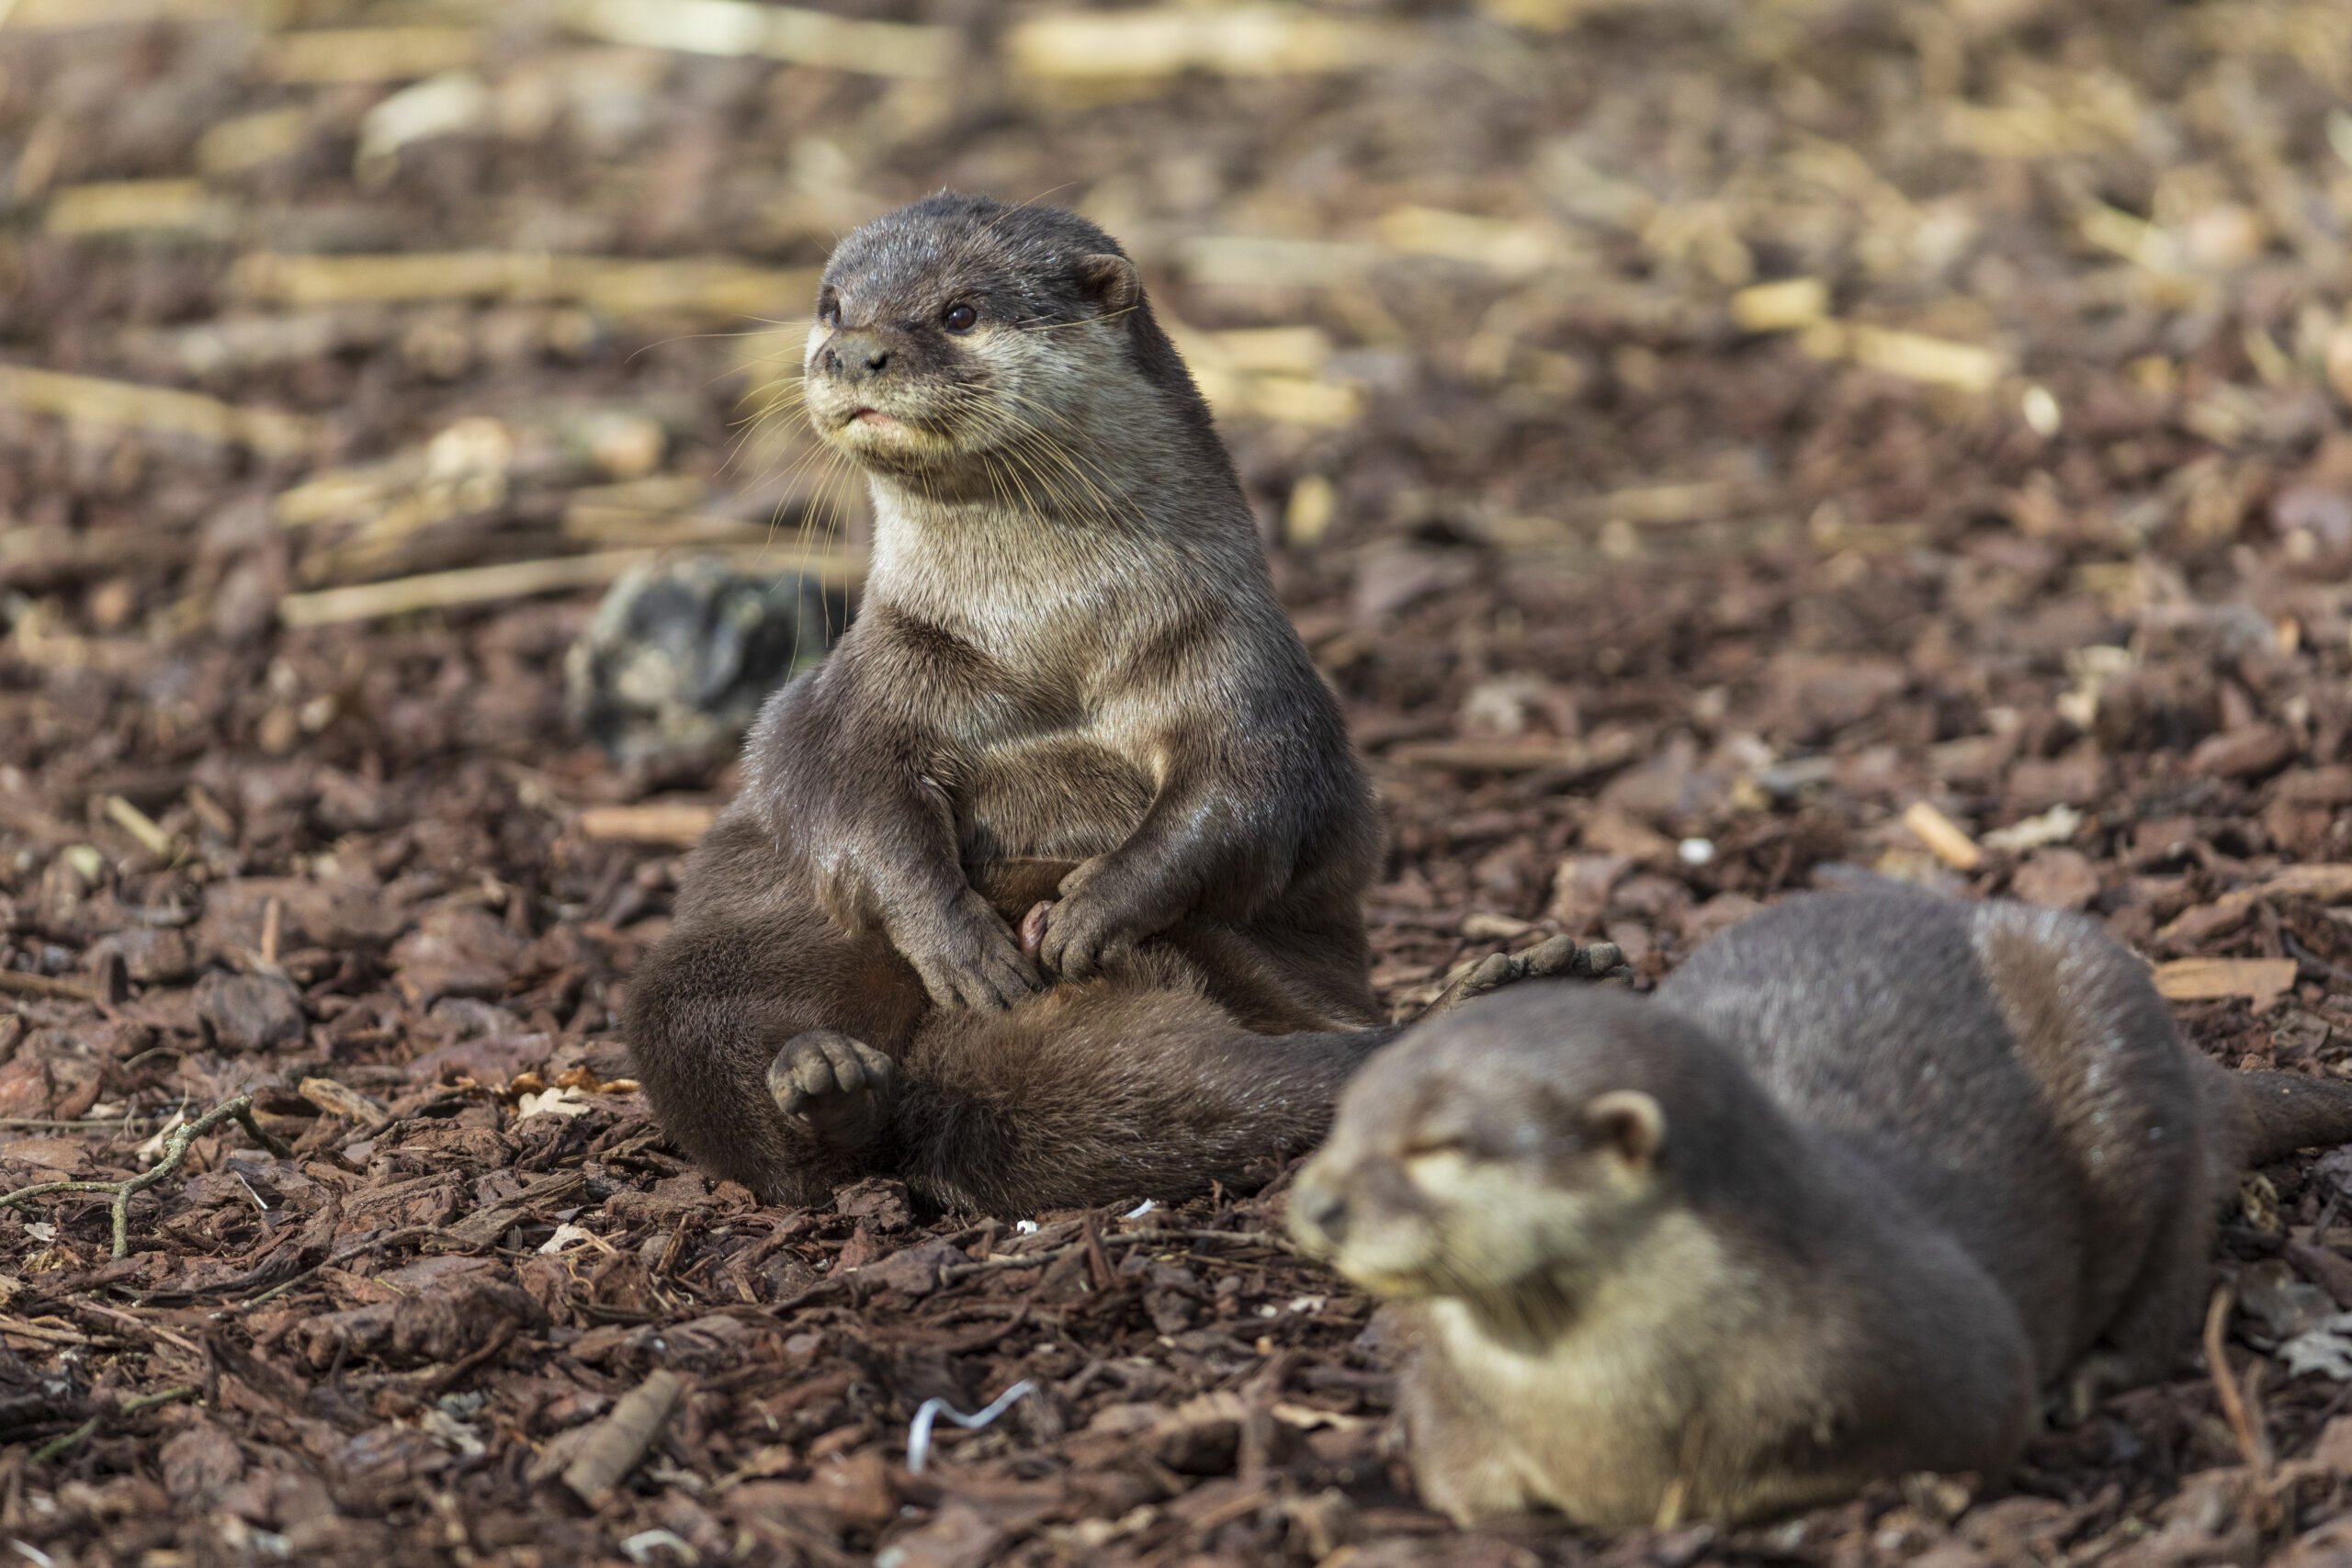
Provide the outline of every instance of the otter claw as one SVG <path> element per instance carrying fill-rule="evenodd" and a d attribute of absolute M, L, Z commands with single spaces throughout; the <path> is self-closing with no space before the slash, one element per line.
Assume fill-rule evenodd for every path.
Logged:
<path fill-rule="evenodd" d="M 1623 979 L 1628 972 L 1623 950 L 1611 942 L 1598 942 L 1582 948 L 1568 937 L 1554 937 L 1520 954 L 1490 954 L 1452 985 L 1423 1014 L 1424 1018 L 1453 1010 L 1472 999 L 1523 980 L 1553 978 Z"/>

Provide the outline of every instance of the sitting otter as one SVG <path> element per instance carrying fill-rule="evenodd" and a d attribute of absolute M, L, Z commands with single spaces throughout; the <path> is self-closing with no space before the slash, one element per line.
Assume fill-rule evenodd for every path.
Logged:
<path fill-rule="evenodd" d="M 1347 1073 L 1380 1043 L 1360 900 L 1381 849 L 1374 807 L 1338 708 L 1274 594 L 1250 511 L 1204 404 L 1115 241 L 1074 214 L 943 193 L 872 222 L 842 242 L 824 272 L 805 365 L 806 410 L 820 437 L 866 473 L 875 506 L 874 550 L 860 615 L 825 661 L 771 698 L 747 743 L 746 786 L 691 859 L 672 932 L 634 976 L 623 1023 L 660 1122 L 695 1160 L 775 1201 L 813 1202 L 858 1174 L 892 1170 L 937 1203 L 1006 1212 L 1199 1191 L 1312 1144 Z M 1534 961 L 1540 970 L 1591 967 L 1570 948 Z"/>
<path fill-rule="evenodd" d="M 2217 1210 L 2239 1169 L 2303 1146 L 2352 1140 L 2352 1085 L 2299 1075 L 2231 1073 L 2184 1047 L 2142 963 L 2084 917 L 1900 890 L 1800 896 L 1704 943 L 1651 999 L 1554 987 L 1522 987 L 1410 1032 L 1347 1089 L 1329 1140 L 1302 1171 L 1289 1206 L 1295 1235 L 1368 1290 L 1408 1300 L 1421 1344 L 1401 1392 L 1413 1466 L 1425 1497 L 1460 1521 L 1548 1506 L 1592 1527 L 1643 1527 L 1679 1516 L 1741 1522 L 1845 1498 L 1871 1480 L 1919 1471 L 2006 1472 L 2033 1427 L 2043 1391 L 2077 1415 L 2109 1390 L 2162 1375 L 2182 1349 L 2201 1304 Z"/>

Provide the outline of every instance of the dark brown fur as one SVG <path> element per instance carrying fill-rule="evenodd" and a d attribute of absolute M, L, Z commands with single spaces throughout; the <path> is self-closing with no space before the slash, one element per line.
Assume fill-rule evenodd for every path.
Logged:
<path fill-rule="evenodd" d="M 1419 1483 L 1434 1503 L 1464 1519 L 1549 1505 L 1595 1526 L 1642 1526 L 1671 1513 L 1742 1521 L 1840 1498 L 1871 1479 L 1922 1470 L 2005 1472 L 2031 1428 L 2042 1395 L 2076 1415 L 2108 1390 L 2163 1375 L 2187 1347 L 2203 1296 L 2217 1209 L 2243 1164 L 2352 1136 L 2352 1086 L 2314 1077 L 2227 1073 L 2184 1046 L 2141 964 L 2088 919 L 2003 903 L 1966 904 L 1907 890 L 1800 897 L 1704 944 L 1648 1001 L 1551 987 L 1521 988 L 1412 1033 L 1370 1066 L 1345 1096 L 1329 1142 L 1302 1172 L 1291 1208 L 1301 1238 L 1374 1289 L 1410 1299 L 1422 1340 L 1403 1398 Z"/>
<path fill-rule="evenodd" d="M 822 666 L 775 694 L 747 746 L 747 786 L 690 863 L 673 931 L 636 974 L 624 1022 L 659 1118 L 694 1158 L 775 1200 L 810 1202 L 862 1171 L 895 1170 L 936 1201 L 1004 1211 L 1194 1192 L 1308 1145 L 1348 1071 L 1389 1032 L 1376 1023 L 1359 899 L 1378 857 L 1377 819 L 1338 708 L 1273 594 L 1250 510 L 1200 398 L 1114 241 L 1072 214 L 943 195 L 876 221 L 844 241 L 826 272 L 806 376 L 811 423 L 869 475 L 876 513 L 874 562 L 860 616 Z M 1025 950 L 1012 929 L 1036 901 L 1051 901 L 1038 942 Z"/>

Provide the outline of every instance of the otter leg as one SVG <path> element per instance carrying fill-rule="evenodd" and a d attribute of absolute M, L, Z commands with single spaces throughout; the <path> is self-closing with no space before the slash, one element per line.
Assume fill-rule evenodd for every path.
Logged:
<path fill-rule="evenodd" d="M 1408 1462 L 1416 1488 L 1425 1504 L 1464 1527 L 1529 1512 L 1537 1506 L 1521 1482 L 1519 1465 L 1498 1439 L 1499 1424 L 1480 1407 L 1441 1353 L 1425 1348 L 1407 1365 L 1399 1380 L 1396 1408 L 1408 1441 Z"/>
<path fill-rule="evenodd" d="M 622 1028 L 658 1122 L 683 1151 L 710 1173 L 743 1183 L 767 1201 L 798 1204 L 824 1201 L 835 1187 L 887 1163 L 887 1153 L 856 1137 L 862 1117 L 842 1067 L 832 1070 L 831 1093 L 808 1052 L 836 1060 L 812 1038 L 844 1041 L 844 1058 L 869 1087 L 877 1075 L 872 1061 L 903 1052 L 928 1004 L 919 978 L 879 932 L 845 936 L 822 914 L 805 878 L 759 832 L 732 818 L 713 828 L 688 874 L 675 928 L 639 965 L 629 985 Z M 887 1126 L 886 1106 L 871 1111 L 877 1129 Z M 803 1098 L 788 1108 L 780 1101 L 797 1089 Z"/>
<path fill-rule="evenodd" d="M 2205 1302 L 2215 1225 L 2214 1205 L 2199 1182 L 2188 1184 L 2189 1190 L 2173 1220 L 2159 1226 L 2129 1295 L 2097 1346 L 2075 1361 L 2052 1393 L 2049 1417 L 2056 1426 L 2079 1426 L 2111 1394 L 2166 1377 L 2180 1365 L 2190 1346 Z"/>
<path fill-rule="evenodd" d="M 1197 973 L 1172 953 L 1144 949 L 1120 971 L 1086 981 L 1066 981 L 999 1014 L 934 1012 L 924 1021 L 904 1058 L 893 1135 L 909 1185 L 942 1206 L 1013 1216 L 1142 1196 L 1171 1201 L 1206 1190 L 1213 1181 L 1249 1187 L 1271 1178 L 1282 1159 L 1305 1151 L 1326 1132 L 1338 1091 L 1363 1057 L 1399 1032 L 1394 1028 L 1283 1034 L 1253 1034 L 1204 993 Z"/>

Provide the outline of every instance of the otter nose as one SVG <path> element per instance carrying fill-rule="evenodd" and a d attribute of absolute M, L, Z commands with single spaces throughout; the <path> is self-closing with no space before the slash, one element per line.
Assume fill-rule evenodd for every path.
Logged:
<path fill-rule="evenodd" d="M 1349 1207 L 1344 1195 L 1326 1188 L 1298 1193 L 1295 1201 L 1304 1223 L 1335 1244 L 1344 1240 L 1349 1222 Z"/>
<path fill-rule="evenodd" d="M 880 373 L 890 361 L 891 352 L 888 347 L 869 335 L 854 332 L 835 334 L 824 352 L 825 367 L 831 375 L 854 382 Z"/>

